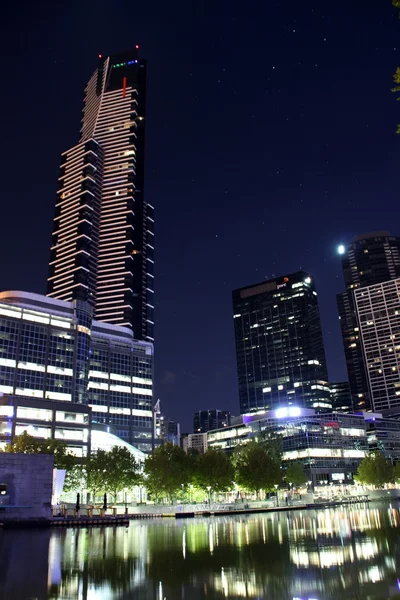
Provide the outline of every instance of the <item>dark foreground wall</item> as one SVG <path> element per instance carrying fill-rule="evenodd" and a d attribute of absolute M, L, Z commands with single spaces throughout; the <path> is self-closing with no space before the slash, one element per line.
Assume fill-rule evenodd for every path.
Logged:
<path fill-rule="evenodd" d="M 11 454 L 1 452 L 0 457 L 0 490 L 6 488 L 6 495 L 0 495 L 0 522 L 10 519 L 34 519 L 51 517 L 51 504 L 54 456 L 48 455 Z"/>

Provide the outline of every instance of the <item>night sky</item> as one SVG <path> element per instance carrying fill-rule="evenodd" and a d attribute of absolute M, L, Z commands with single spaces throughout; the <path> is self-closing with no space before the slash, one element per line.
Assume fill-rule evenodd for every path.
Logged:
<path fill-rule="evenodd" d="M 400 22 L 390 0 L 327 0 L 187 1 L 73 1 L 66 3 L 11 3 L 2 17 L 1 124 L 1 266 L 0 289 L 18 289 L 45 294 L 48 262 L 60 153 L 78 142 L 84 86 L 97 65 L 97 54 L 117 52 L 139 44 L 142 56 L 148 59 L 148 74 L 146 199 L 156 207 L 156 397 L 161 399 L 163 412 L 181 422 L 183 430 L 191 431 L 194 410 L 216 407 L 239 413 L 231 301 L 232 289 L 303 268 L 315 276 L 319 295 L 330 380 L 347 378 L 334 294 L 343 289 L 340 261 L 336 253 L 336 245 L 366 231 L 386 229 L 400 235 L 398 186 L 400 137 L 395 134 L 400 108 L 390 90 L 394 69 L 400 65 Z"/>

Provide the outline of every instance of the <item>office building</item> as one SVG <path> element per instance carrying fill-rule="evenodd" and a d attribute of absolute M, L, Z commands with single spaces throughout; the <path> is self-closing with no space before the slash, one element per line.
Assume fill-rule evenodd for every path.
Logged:
<path fill-rule="evenodd" d="M 282 407 L 275 410 L 256 415 L 251 413 L 234 419 L 230 427 L 208 432 L 207 437 L 208 448 L 217 448 L 231 454 L 238 445 L 245 443 L 250 439 L 258 439 L 261 434 L 270 434 L 279 438 L 282 444 L 282 463 L 301 462 L 308 478 L 314 485 L 329 483 L 351 483 L 359 464 L 369 451 L 364 416 L 334 413 L 318 414 L 313 410 L 296 407 Z"/>
<path fill-rule="evenodd" d="M 374 452 L 378 451 L 384 454 L 393 463 L 397 463 L 400 459 L 400 420 L 393 418 L 386 418 L 380 413 L 363 412 L 366 423 L 368 443 L 370 452 Z"/>
<path fill-rule="evenodd" d="M 233 294 L 233 305 L 240 406 L 241 414 L 263 410 L 269 410 L 283 406 L 297 406 L 316 409 L 318 411 L 329 411 L 332 407 L 330 395 L 316 289 L 313 278 L 306 272 L 298 272 L 235 290 Z"/>
<path fill-rule="evenodd" d="M 137 46 L 134 50 L 110 56 L 99 56 L 98 65 L 86 87 L 81 131 L 79 143 L 62 154 L 50 256 L 47 295 L 52 298 L 70 302 L 77 300 L 88 302 L 93 308 L 95 320 L 129 328 L 134 331 L 135 339 L 153 342 L 154 312 L 154 208 L 144 198 L 144 172 L 146 81 L 146 62 L 139 58 Z"/>
<path fill-rule="evenodd" d="M 331 391 L 332 405 L 333 410 L 338 412 L 349 413 L 353 413 L 353 406 L 351 393 L 349 383 L 346 381 L 342 382 L 331 382 L 329 386 Z"/>
<path fill-rule="evenodd" d="M 374 412 L 386 412 L 400 408 L 400 277 L 373 285 L 354 290 L 355 305 L 363 356 L 365 362 L 371 407 Z"/>
<path fill-rule="evenodd" d="M 70 403 L 75 403 L 92 408 L 92 420 L 94 424 L 114 426 L 119 437 L 145 452 L 151 451 L 153 436 L 152 390 L 153 345 L 147 342 L 135 340 L 131 329 L 98 322 L 92 318 L 92 308 L 89 303 L 79 300 L 68 302 L 24 292 L 1 292 L 0 297 L 0 392 L 12 396 L 64 402 L 66 412 Z"/>
<path fill-rule="evenodd" d="M 368 410 L 372 408 L 366 368 L 359 333 L 359 328 L 354 299 L 354 291 L 372 285 L 400 277 L 400 238 L 393 236 L 388 232 L 376 232 L 362 235 L 356 238 L 346 246 L 341 246 L 343 272 L 346 291 L 337 295 L 337 302 L 345 353 L 348 374 L 354 410 Z"/>
<path fill-rule="evenodd" d="M 193 428 L 194 433 L 205 433 L 210 430 L 217 429 L 230 425 L 231 415 L 229 411 L 226 411 L 215 409 L 211 410 L 207 410 L 199 411 L 194 414 L 194 419 Z"/>
<path fill-rule="evenodd" d="M 7 444 L 12 443 L 15 436 L 21 435 L 25 430 L 29 435 L 42 439 L 50 438 L 62 441 L 67 445 L 68 451 L 78 457 L 85 457 L 90 453 L 91 409 L 81 404 L 56 400 L 40 399 L 32 397 L 0 395 L 0 450 L 4 450 Z"/>
<path fill-rule="evenodd" d="M 207 433 L 196 433 L 194 434 L 182 434 L 181 439 L 181 446 L 186 453 L 190 450 L 196 451 L 202 454 L 206 452 L 208 448 L 207 439 Z"/>

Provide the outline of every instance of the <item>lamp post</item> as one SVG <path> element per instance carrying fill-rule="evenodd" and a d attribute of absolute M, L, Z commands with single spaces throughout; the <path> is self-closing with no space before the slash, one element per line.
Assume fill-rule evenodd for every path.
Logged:
<path fill-rule="evenodd" d="M 274 484 L 274 485 L 276 492 L 276 505 L 278 508 L 279 504 L 278 489 L 279 485 L 278 484 Z"/>

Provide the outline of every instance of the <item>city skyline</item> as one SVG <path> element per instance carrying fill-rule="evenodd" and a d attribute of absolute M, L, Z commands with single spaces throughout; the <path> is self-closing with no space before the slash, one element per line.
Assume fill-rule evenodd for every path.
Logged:
<path fill-rule="evenodd" d="M 398 20 L 391 4 L 355 3 L 347 8 L 345 20 L 340 5 L 315 6 L 311 3 L 258 8 L 257 19 L 243 12 L 241 4 L 233 2 L 226 11 L 167 10 L 160 4 L 157 21 L 154 8 L 144 7 L 140 14 L 131 7 L 118 6 L 114 11 L 95 11 L 84 2 L 78 15 L 51 11 L 10 8 L 3 44 L 13 49 L 13 59 L 3 63 L 10 93 L 1 98 L 3 114 L 8 115 L 3 130 L 3 191 L 7 204 L 0 247 L 4 260 L 0 290 L 18 289 L 44 294 L 59 154 L 77 143 L 77 124 L 80 117 L 82 91 L 99 53 L 129 48 L 136 39 L 149 63 L 146 196 L 157 208 L 157 298 L 156 397 L 161 397 L 166 413 L 189 430 L 193 412 L 203 406 L 204 398 L 214 398 L 212 403 L 237 413 L 238 403 L 230 297 L 232 290 L 300 267 L 314 274 L 318 290 L 330 381 L 341 381 L 347 378 L 335 296 L 344 289 L 337 246 L 364 232 L 386 229 L 398 233 L 392 225 L 399 212 L 396 192 L 399 139 L 395 134 L 399 108 L 390 92 L 393 72 L 398 65 Z M 24 84 L 29 90 L 29 118 L 10 118 L 27 114 L 25 97 L 20 92 L 20 65 L 24 64 Z M 32 147 L 23 169 L 12 157 L 28 146 Z M 91 28 L 81 36 L 82 18 L 91 22 Z"/>

